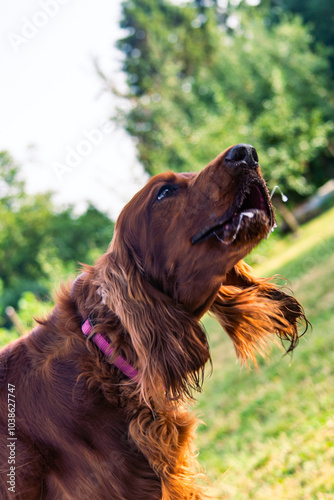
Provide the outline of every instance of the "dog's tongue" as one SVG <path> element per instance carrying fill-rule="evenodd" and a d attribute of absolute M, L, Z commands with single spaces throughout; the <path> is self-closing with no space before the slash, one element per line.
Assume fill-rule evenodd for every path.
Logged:
<path fill-rule="evenodd" d="M 236 238 L 241 226 L 242 219 L 245 217 L 252 218 L 254 217 L 254 213 L 247 211 L 242 212 L 234 215 L 230 221 L 225 224 L 222 229 L 214 233 L 217 238 L 221 242 L 225 244 L 229 244 L 233 242 Z"/>

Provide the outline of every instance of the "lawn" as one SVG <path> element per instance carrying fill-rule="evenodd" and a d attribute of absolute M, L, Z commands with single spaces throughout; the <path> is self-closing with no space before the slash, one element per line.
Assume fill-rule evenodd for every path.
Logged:
<path fill-rule="evenodd" d="M 334 498 L 334 288 L 334 209 L 302 227 L 298 240 L 290 236 L 274 243 L 270 253 L 268 241 L 259 251 L 271 256 L 255 267 L 255 273 L 260 276 L 269 276 L 277 272 L 290 280 L 296 297 L 301 301 L 314 328 L 301 339 L 292 356 L 283 356 L 279 348 L 273 346 L 266 360 L 259 359 L 259 368 L 251 371 L 236 364 L 233 346 L 213 318 L 205 318 L 205 324 L 212 344 L 213 374 L 206 380 L 197 408 L 200 418 L 206 422 L 199 427 L 197 443 L 200 450 L 199 458 L 213 484 L 212 492 L 215 496 L 236 500 L 322 500 Z"/>

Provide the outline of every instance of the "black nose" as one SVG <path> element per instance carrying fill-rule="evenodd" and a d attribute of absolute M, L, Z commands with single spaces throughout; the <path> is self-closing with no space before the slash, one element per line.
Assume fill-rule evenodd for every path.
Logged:
<path fill-rule="evenodd" d="M 232 167 L 238 167 L 243 166 L 251 168 L 256 168 L 258 165 L 258 156 L 256 151 L 254 147 L 248 144 L 238 144 L 230 149 L 225 157 L 225 161 Z"/>

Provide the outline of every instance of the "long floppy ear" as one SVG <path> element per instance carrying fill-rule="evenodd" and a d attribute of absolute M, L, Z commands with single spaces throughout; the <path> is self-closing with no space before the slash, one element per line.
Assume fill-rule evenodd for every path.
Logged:
<path fill-rule="evenodd" d="M 297 300 L 267 279 L 257 279 L 251 273 L 251 268 L 245 262 L 241 261 L 228 273 L 225 284 L 220 289 L 209 311 L 214 314 L 233 342 L 237 355 L 243 361 L 251 360 L 256 364 L 255 352 L 259 351 L 263 355 L 268 339 L 275 333 L 282 341 L 286 340 L 290 343 L 286 352 L 292 351 L 297 344 L 299 336 L 297 328 L 299 320 L 303 320 L 305 324 L 304 334 L 310 324 L 305 316 L 303 309 Z"/>
<path fill-rule="evenodd" d="M 150 398 L 159 399 L 162 395 L 170 399 L 178 399 L 187 396 L 191 396 L 192 389 L 199 389 L 202 383 L 204 366 L 209 357 L 209 350 L 205 333 L 195 318 L 148 282 L 136 264 L 133 259 L 126 259 L 126 264 L 121 267 L 118 259 L 114 258 L 113 253 L 109 252 L 100 258 L 95 267 L 99 274 L 99 281 L 104 302 L 118 317 L 130 337 L 132 345 L 137 357 L 137 367 L 140 372 L 140 385 L 141 395 L 148 404 Z"/>

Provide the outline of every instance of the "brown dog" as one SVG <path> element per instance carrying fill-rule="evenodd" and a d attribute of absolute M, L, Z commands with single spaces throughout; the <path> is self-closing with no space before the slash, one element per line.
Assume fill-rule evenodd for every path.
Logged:
<path fill-rule="evenodd" d="M 0 354 L 0 452 L 1 462 L 0 489 L 1 499 L 41 500 L 197 500 L 203 498 L 202 488 L 196 483 L 196 464 L 192 450 L 195 419 L 187 410 L 184 403 L 201 384 L 204 367 L 210 356 L 206 336 L 199 321 L 205 312 L 212 311 L 233 341 L 238 357 L 254 359 L 254 351 L 260 350 L 273 333 L 289 341 L 291 350 L 298 340 L 297 321 L 305 318 L 301 307 L 297 301 L 266 280 L 254 278 L 241 259 L 270 232 L 275 222 L 268 191 L 261 175 L 255 149 L 243 143 L 226 150 L 199 173 L 176 174 L 171 172 L 155 176 L 125 207 L 116 223 L 114 237 L 107 252 L 91 267 L 87 266 L 70 289 L 63 289 L 53 312 L 28 335 L 8 345 Z"/>

